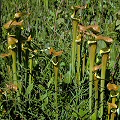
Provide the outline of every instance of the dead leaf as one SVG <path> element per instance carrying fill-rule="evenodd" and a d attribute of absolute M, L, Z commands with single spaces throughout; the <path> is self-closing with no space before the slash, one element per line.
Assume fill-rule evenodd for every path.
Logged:
<path fill-rule="evenodd" d="M 108 101 L 108 106 L 109 104 L 110 108 L 112 108 L 116 109 L 117 107 L 118 106 L 114 103 L 109 103 Z"/>
<path fill-rule="evenodd" d="M 98 65 L 97 65 L 93 67 L 93 72 L 95 72 L 101 68 L 102 64 Z"/>
<path fill-rule="evenodd" d="M 14 20 L 10 20 L 9 22 L 4 25 L 3 25 L 5 29 L 8 29 L 13 27 L 14 26 L 20 26 L 20 28 L 23 24 L 23 20 L 22 20 L 19 22 L 18 22 Z"/>
<path fill-rule="evenodd" d="M 17 91 L 18 90 L 18 86 L 12 83 L 8 84 L 6 84 L 6 87 L 10 90 Z"/>
<path fill-rule="evenodd" d="M 117 91 L 118 90 L 118 86 L 114 84 L 109 83 L 108 82 L 107 87 L 110 92 L 112 90 Z"/>
<path fill-rule="evenodd" d="M 50 55 L 59 56 L 63 53 L 63 51 L 59 51 L 57 52 L 52 48 L 49 50 L 50 54 Z"/>
<path fill-rule="evenodd" d="M 18 43 L 18 40 L 15 38 L 11 36 L 8 36 L 8 45 L 12 45 Z"/>

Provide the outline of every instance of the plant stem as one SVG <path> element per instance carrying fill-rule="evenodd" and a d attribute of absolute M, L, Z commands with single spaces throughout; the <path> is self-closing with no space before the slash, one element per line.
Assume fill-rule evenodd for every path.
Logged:
<path fill-rule="evenodd" d="M 25 51 L 25 58 L 24 62 L 25 72 L 25 87 L 27 87 L 28 77 L 28 62 L 29 50 L 27 48 Z"/>
<path fill-rule="evenodd" d="M 102 65 L 101 78 L 101 97 L 100 95 L 101 103 L 100 111 L 101 115 L 101 120 L 103 115 L 104 109 L 104 89 L 105 81 L 106 69 L 108 56 L 108 53 L 104 53 L 102 57 Z"/>
<path fill-rule="evenodd" d="M 92 91 L 93 77 L 93 71 L 92 73 L 93 69 L 95 58 L 96 53 L 97 43 L 95 40 L 94 43 L 90 43 L 89 53 L 90 65 L 90 69 L 89 82 L 89 110 L 90 114 L 92 113 L 92 102 L 93 104 L 92 97 Z M 91 116 L 90 116 L 90 120 L 91 118 Z"/>
<path fill-rule="evenodd" d="M 13 72 L 13 82 L 16 86 L 17 84 L 17 69 L 16 66 L 17 68 L 16 64 L 17 66 L 16 61 L 16 51 L 15 50 L 11 50 L 12 58 L 13 62 L 12 66 Z"/>
<path fill-rule="evenodd" d="M 32 76 L 33 64 L 33 56 L 31 56 L 31 58 L 29 60 L 30 69 L 29 78 L 29 85 L 31 85 L 33 81 L 32 82 L 33 78 Z M 32 98 L 31 97 L 31 92 L 29 95 L 29 100 Z M 29 106 L 30 104 L 30 100 L 29 102 Z"/>
<path fill-rule="evenodd" d="M 18 41 L 17 46 L 17 59 L 19 64 L 18 65 L 18 80 L 20 80 L 21 72 L 21 66 L 20 68 L 21 62 L 21 54 L 22 50 L 21 45 L 21 28 L 20 27 L 16 27 L 16 29 L 15 34 Z"/>
<path fill-rule="evenodd" d="M 17 63 L 16 58 L 16 51 L 15 50 L 11 50 L 12 58 L 13 62 L 12 66 L 13 72 L 13 83 L 18 86 L 17 75 L 17 66 L 16 61 Z M 18 102 L 20 102 L 19 91 L 17 91 Z"/>
<path fill-rule="evenodd" d="M 76 42 L 75 42 L 77 35 L 77 31 L 78 21 L 73 19 L 73 23 L 72 21 L 73 27 L 73 35 L 72 48 L 72 75 L 75 75 L 75 66 L 76 52 Z"/>
<path fill-rule="evenodd" d="M 18 38 L 18 61 L 20 65 L 21 63 L 21 42 Z"/>
<path fill-rule="evenodd" d="M 56 65 L 54 65 L 54 69 L 55 77 L 55 99 L 56 113 L 56 120 L 58 120 L 58 104 L 57 100 L 58 88 L 58 79 L 57 81 L 58 77 L 58 72 L 59 68 L 58 70 L 58 64 Z M 57 55 L 55 62 L 56 64 L 58 61 L 58 57 Z"/>
<path fill-rule="evenodd" d="M 87 42 L 88 41 L 84 41 L 83 44 L 83 53 L 84 53 L 82 61 L 82 76 L 84 77 L 85 70 L 86 66 L 86 52 L 87 46 L 86 48 Z"/>
<path fill-rule="evenodd" d="M 95 73 L 94 77 L 94 81 L 95 91 L 95 110 L 96 120 L 98 119 L 98 79 Z"/>
<path fill-rule="evenodd" d="M 86 58 L 86 54 L 85 52 L 82 62 L 83 60 L 82 65 L 82 76 L 84 77 L 85 65 Z"/>
<path fill-rule="evenodd" d="M 115 114 L 114 111 L 111 115 L 111 120 L 114 120 L 116 112 Z M 115 103 L 116 101 L 116 97 L 112 97 L 112 103 L 116 104 Z"/>
<path fill-rule="evenodd" d="M 111 109 L 109 104 L 108 107 L 108 120 L 110 120 L 110 109 Z"/>
<path fill-rule="evenodd" d="M 77 75 L 78 77 L 77 78 L 78 82 L 77 80 L 77 85 L 80 86 L 81 76 L 81 70 L 82 72 L 81 67 L 81 53 L 82 43 L 77 43 Z"/>
<path fill-rule="evenodd" d="M 33 80 L 32 76 L 33 64 L 33 58 L 32 56 L 29 60 L 30 68 L 29 81 L 29 86 L 32 82 L 32 78 Z"/>

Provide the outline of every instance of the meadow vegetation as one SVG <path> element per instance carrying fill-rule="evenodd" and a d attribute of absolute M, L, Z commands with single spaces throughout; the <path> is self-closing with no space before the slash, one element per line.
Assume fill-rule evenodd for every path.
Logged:
<path fill-rule="evenodd" d="M 5 1 L 1 0 L 0 3 L 1 18 L 0 23 L 1 26 L 0 31 L 0 101 L 0 119 L 3 120 L 78 120 L 111 120 L 120 119 L 120 1 L 118 0 L 51 0 L 7 0 Z"/>

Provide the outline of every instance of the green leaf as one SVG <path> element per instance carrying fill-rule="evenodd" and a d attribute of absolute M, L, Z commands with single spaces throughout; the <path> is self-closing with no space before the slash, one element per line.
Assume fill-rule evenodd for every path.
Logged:
<path fill-rule="evenodd" d="M 96 120 L 96 114 L 94 112 L 92 115 L 92 120 Z"/>
<path fill-rule="evenodd" d="M 55 13 L 50 10 L 50 15 L 54 17 L 55 17 Z"/>
<path fill-rule="evenodd" d="M 65 77 L 64 82 L 68 84 L 71 82 L 70 79 L 71 72 L 70 71 L 66 71 L 68 72 L 66 73 L 64 79 Z"/>
<path fill-rule="evenodd" d="M 65 62 L 61 62 L 60 65 L 60 67 L 64 67 L 65 66 Z"/>
<path fill-rule="evenodd" d="M 64 18 L 58 18 L 57 23 L 58 25 L 62 23 L 64 23 Z"/>
<path fill-rule="evenodd" d="M 86 113 L 86 111 L 83 111 L 81 108 L 79 112 L 80 116 L 84 116 Z"/>
<path fill-rule="evenodd" d="M 40 96 L 40 100 L 43 101 L 46 97 L 47 99 L 47 93 L 44 94 Z"/>
<path fill-rule="evenodd" d="M 62 12 L 61 8 L 60 11 L 58 8 L 57 12 L 58 14 Z"/>
<path fill-rule="evenodd" d="M 116 26 L 120 25 L 120 20 L 117 20 L 116 22 Z"/>
<path fill-rule="evenodd" d="M 27 87 L 25 95 L 28 96 L 26 95 L 30 94 L 33 88 L 33 83 L 31 84 Z"/>
<path fill-rule="evenodd" d="M 40 89 L 41 90 L 43 91 L 46 90 L 45 87 L 43 87 L 40 83 L 38 86 Z"/>
<path fill-rule="evenodd" d="M 52 76 L 47 85 L 48 87 L 48 89 L 53 82 L 54 84 L 54 78 Z"/>
<path fill-rule="evenodd" d="M 72 115 L 77 118 L 78 117 L 76 113 L 74 112 L 73 111 Z"/>
<path fill-rule="evenodd" d="M 44 101 L 44 105 L 47 105 L 48 103 L 48 97 L 46 97 Z"/>
<path fill-rule="evenodd" d="M 120 24 L 116 29 L 116 30 L 120 30 Z"/>

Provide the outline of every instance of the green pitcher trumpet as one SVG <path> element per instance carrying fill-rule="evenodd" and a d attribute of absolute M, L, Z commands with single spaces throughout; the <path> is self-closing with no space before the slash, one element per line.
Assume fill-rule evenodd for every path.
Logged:
<path fill-rule="evenodd" d="M 95 110 L 96 120 L 98 119 L 98 100 L 99 102 L 98 97 L 98 83 L 100 79 L 100 75 L 99 77 L 95 72 L 94 76 L 94 80 L 95 92 Z"/>
<path fill-rule="evenodd" d="M 108 102 L 108 120 L 110 120 L 110 113 L 111 115 L 111 120 L 114 120 L 115 118 L 118 106 L 114 103 L 113 102 L 111 103 Z"/>
<path fill-rule="evenodd" d="M 58 79 L 59 65 L 59 56 L 64 52 L 62 51 L 56 52 L 52 47 L 50 50 L 50 54 L 53 55 L 54 58 L 53 58 L 52 62 L 54 67 L 55 81 L 54 80 L 55 88 L 55 100 L 56 114 L 56 120 L 58 120 L 58 97 L 57 99 L 58 95 Z"/>
<path fill-rule="evenodd" d="M 16 58 L 17 60 L 16 49 L 16 43 L 19 41 L 15 38 L 10 36 L 8 36 L 8 44 L 9 46 L 8 47 L 12 56 L 13 63 L 12 67 L 13 71 L 13 83 L 16 84 L 17 84 L 17 66 L 16 61 L 17 63 Z"/>
<path fill-rule="evenodd" d="M 101 64 L 99 65 L 97 65 L 93 67 L 94 76 L 94 80 L 95 94 L 95 110 L 96 120 L 98 119 L 98 101 L 99 103 L 98 96 L 98 83 L 100 80 L 101 79 L 100 76 L 97 75 L 97 72 L 100 68 L 101 70 Z"/>
<path fill-rule="evenodd" d="M 80 82 L 82 78 L 81 74 L 82 76 L 82 69 L 81 64 L 82 66 L 81 61 L 81 55 L 82 45 L 82 41 L 83 35 L 81 34 L 79 34 L 76 39 L 77 47 L 77 84 L 79 87 L 80 83 Z"/>
<path fill-rule="evenodd" d="M 100 92 L 101 92 L 100 98 L 101 104 L 100 110 L 101 116 L 101 120 L 103 116 L 103 111 L 104 113 L 103 109 L 104 111 L 104 97 L 105 83 L 105 79 L 106 73 L 107 63 L 110 51 L 110 49 L 108 48 L 104 48 L 100 50 L 100 52 L 102 56 L 102 66 L 101 70 L 102 68 L 101 73 L 101 88 Z"/>
<path fill-rule="evenodd" d="M 89 52 L 90 66 L 89 82 L 89 112 L 92 113 L 92 92 L 93 78 L 93 70 L 95 59 L 97 46 L 97 42 L 93 36 L 92 35 L 89 37 L 92 37 L 91 40 L 88 41 L 89 47 Z M 100 27 L 97 25 L 90 25 L 88 26 L 78 25 L 79 29 L 78 31 L 83 34 L 91 34 L 92 31 L 92 34 L 96 34 L 100 32 Z M 91 120 L 91 115 L 90 118 Z"/>
<path fill-rule="evenodd" d="M 76 53 L 76 42 L 75 42 L 77 35 L 77 31 L 78 23 L 79 21 L 75 19 L 74 18 L 72 23 L 73 27 L 73 35 L 72 48 L 72 74 L 75 75 L 75 67 Z"/>
<path fill-rule="evenodd" d="M 72 6 L 71 9 L 73 10 L 73 14 L 71 15 L 72 21 L 73 31 L 73 35 L 72 48 L 72 66 L 71 64 L 72 68 L 72 75 L 75 75 L 75 67 L 76 53 L 76 41 L 75 43 L 77 36 L 78 28 L 78 24 L 80 21 L 79 17 L 78 19 L 76 15 L 78 10 L 80 9 L 84 9 L 88 6 L 87 5 L 85 6 L 81 6 L 83 7 L 77 6 Z"/>
<path fill-rule="evenodd" d="M 89 47 L 89 55 L 90 63 L 89 72 L 90 70 L 89 77 L 89 112 L 92 113 L 92 102 L 93 104 L 92 99 L 92 97 L 93 93 L 92 95 L 93 89 L 92 90 L 93 86 L 92 88 L 93 84 L 93 70 L 95 59 L 97 46 L 97 42 L 95 41 L 88 41 Z M 91 119 L 91 118 L 90 117 L 90 119 Z"/>
<path fill-rule="evenodd" d="M 113 119 L 114 120 L 114 117 L 116 116 L 117 106 L 115 103 L 116 103 L 116 99 L 119 93 L 118 93 L 118 89 L 120 88 L 116 84 L 113 84 L 113 83 L 112 84 L 110 83 L 107 84 L 107 88 L 110 91 L 110 96 L 112 98 L 112 103 L 108 103 L 108 120 L 110 120 L 110 115 L 111 115 L 111 119 Z M 112 111 L 110 112 L 110 111 Z M 111 112 L 113 112 L 111 113 Z"/>

